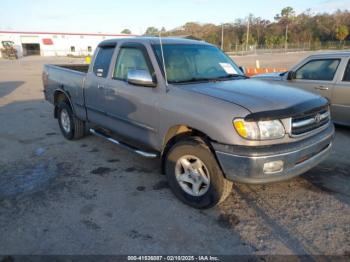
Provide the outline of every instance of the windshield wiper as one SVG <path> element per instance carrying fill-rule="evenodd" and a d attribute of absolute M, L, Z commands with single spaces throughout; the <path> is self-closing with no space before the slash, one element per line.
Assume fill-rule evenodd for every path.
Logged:
<path fill-rule="evenodd" d="M 208 78 L 191 78 L 189 79 L 177 81 L 172 81 L 169 83 L 176 84 L 192 83 L 197 82 L 207 82 L 215 80 L 216 79 Z"/>
<path fill-rule="evenodd" d="M 212 78 L 198 78 L 196 77 L 184 80 L 176 81 L 172 81 L 169 83 L 176 84 L 184 84 L 188 83 L 205 82 L 209 82 L 226 81 L 224 80 L 235 78 L 237 77 L 250 78 L 244 75 L 236 74 L 231 74 L 229 75 Z"/>
<path fill-rule="evenodd" d="M 222 80 L 223 79 L 229 79 L 238 77 L 242 77 L 246 79 L 249 78 L 248 76 L 239 74 L 229 74 L 229 75 L 218 77 L 213 79 L 218 79 Z"/>

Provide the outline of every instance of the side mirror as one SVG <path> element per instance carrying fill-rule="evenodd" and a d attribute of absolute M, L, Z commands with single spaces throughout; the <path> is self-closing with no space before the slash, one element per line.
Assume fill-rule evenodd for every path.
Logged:
<path fill-rule="evenodd" d="M 287 76 L 287 80 L 290 80 L 295 79 L 295 72 L 293 71 L 288 71 Z"/>
<path fill-rule="evenodd" d="M 246 75 L 246 68 L 242 66 L 239 66 L 240 71 L 245 75 Z"/>
<path fill-rule="evenodd" d="M 148 71 L 146 70 L 141 70 L 133 69 L 128 71 L 127 78 L 128 83 L 135 85 L 151 87 L 155 87 L 156 85 L 152 78 L 152 77 Z"/>

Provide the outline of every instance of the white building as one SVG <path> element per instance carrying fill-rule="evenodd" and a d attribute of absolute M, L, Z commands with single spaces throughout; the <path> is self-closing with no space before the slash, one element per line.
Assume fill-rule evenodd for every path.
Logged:
<path fill-rule="evenodd" d="M 106 39 L 128 37 L 132 36 L 134 35 L 116 34 L 86 33 L 75 33 L 53 32 L 29 32 L 7 31 L 0 31 L 0 47 L 2 47 L 1 42 L 4 41 L 13 41 L 17 50 L 19 56 L 37 55 L 44 56 L 65 56 L 69 55 L 76 56 L 80 56 L 91 55 L 100 42 Z"/>

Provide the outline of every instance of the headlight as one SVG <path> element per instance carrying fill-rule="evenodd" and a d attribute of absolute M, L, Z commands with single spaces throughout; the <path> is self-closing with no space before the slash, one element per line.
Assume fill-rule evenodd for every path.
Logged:
<path fill-rule="evenodd" d="M 248 122 L 243 119 L 235 119 L 233 124 L 238 134 L 244 138 L 252 140 L 265 140 L 281 138 L 285 135 L 285 130 L 283 124 L 278 120 L 259 121 L 255 122 Z"/>

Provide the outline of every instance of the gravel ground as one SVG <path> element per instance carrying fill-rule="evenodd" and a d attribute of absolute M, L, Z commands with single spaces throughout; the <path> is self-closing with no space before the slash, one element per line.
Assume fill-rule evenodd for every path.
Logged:
<path fill-rule="evenodd" d="M 0 60 L 0 254 L 197 254 L 269 254 L 350 255 L 350 128 L 337 127 L 333 150 L 329 158 L 318 166 L 300 177 L 284 182 L 267 185 L 254 185 L 235 184 L 233 192 L 227 200 L 217 208 L 201 211 L 190 208 L 179 202 L 172 194 L 159 168 L 159 161 L 144 159 L 93 136 L 72 142 L 65 140 L 60 133 L 57 122 L 53 117 L 52 106 L 43 100 L 41 79 L 41 71 L 43 63 L 78 63 L 79 59 L 28 57 L 15 61 Z M 248 65 L 255 57 L 237 57 L 237 64 Z M 279 66 L 289 66 L 291 55 L 278 58 Z M 258 58 L 265 63 L 264 57 Z"/>

